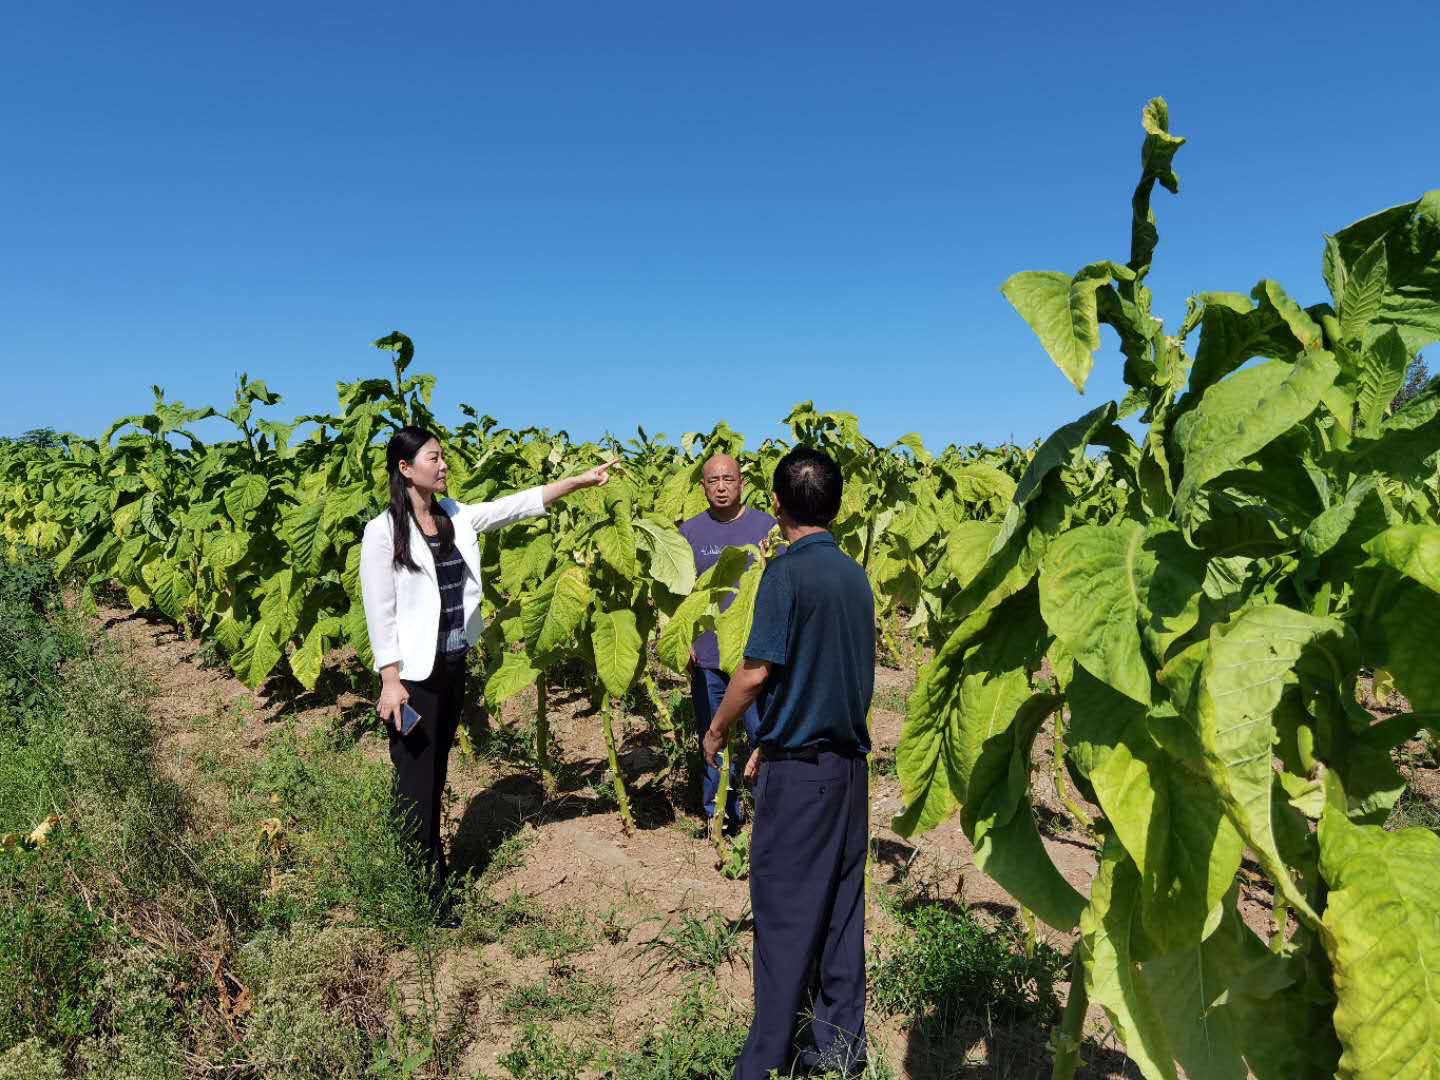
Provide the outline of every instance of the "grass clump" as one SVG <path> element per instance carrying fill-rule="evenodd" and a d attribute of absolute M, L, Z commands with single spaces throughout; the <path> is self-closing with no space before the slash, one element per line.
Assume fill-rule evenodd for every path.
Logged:
<path fill-rule="evenodd" d="M 592 1061 L 593 1055 L 586 1047 L 574 1045 L 558 1037 L 548 1026 L 527 1022 L 513 1041 L 511 1049 L 500 1058 L 500 1064 L 514 1080 L 575 1080 Z"/>
<path fill-rule="evenodd" d="M 966 909 L 937 903 L 896 912 L 900 929 L 886 940 L 871 966 L 869 1001 L 881 1014 L 909 1016 L 931 1028 L 947 1028 L 967 1018 L 988 1017 L 994 1020 L 1025 1019 L 1048 1024 L 1056 1018 L 1057 1006 L 1054 985 L 1065 968 L 1066 956 L 1041 941 L 1027 948 L 1012 930 L 987 926 Z"/>
<path fill-rule="evenodd" d="M 500 1008 L 503 1014 L 515 1020 L 528 1021 L 555 1021 L 590 1018 L 609 1008 L 614 1003 L 616 988 L 612 982 L 560 966 L 537 981 L 516 986 L 501 999 Z"/>
<path fill-rule="evenodd" d="M 611 1072 L 615 1080 L 706 1080 L 729 1076 L 747 1035 L 749 1018 L 710 983 L 691 981 L 673 1006 L 666 1024 L 648 1034 L 638 1051 L 619 1055 Z"/>
<path fill-rule="evenodd" d="M 1393 808 L 1385 826 L 1389 830 L 1419 827 L 1440 834 L 1440 803 L 1425 798 L 1407 785 Z"/>
<path fill-rule="evenodd" d="M 640 952 L 651 955 L 651 962 L 645 974 L 654 975 L 664 971 L 692 971 L 713 973 L 723 964 L 730 964 L 744 956 L 746 935 L 752 926 L 748 911 L 735 919 L 727 919 L 718 912 L 711 912 L 701 918 L 687 912 L 680 915 L 679 921 L 668 926 L 652 940 L 640 946 Z"/>

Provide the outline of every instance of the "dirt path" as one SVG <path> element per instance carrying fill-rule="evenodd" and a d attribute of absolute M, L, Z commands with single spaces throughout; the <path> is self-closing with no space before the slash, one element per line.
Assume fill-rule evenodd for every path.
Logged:
<path fill-rule="evenodd" d="M 557 757 L 563 764 L 561 796 L 547 802 L 531 771 L 492 756 L 453 755 L 445 831 L 457 869 L 479 868 L 506 839 L 520 836 L 524 854 L 513 869 L 489 876 L 489 890 L 496 899 L 516 894 L 557 916 L 608 928 L 566 963 L 581 974 L 611 980 L 625 991 L 599 1025 L 612 1045 L 633 1046 L 667 1017 L 685 973 L 658 969 L 643 979 L 636 974 L 658 966 L 652 943 L 683 914 L 740 921 L 748 910 L 748 885 L 717 873 L 714 848 L 695 836 L 694 796 L 679 799 L 655 777 L 661 758 L 650 745 L 650 725 L 640 716 L 623 718 L 622 759 L 642 828 L 627 836 L 617 815 L 595 789 L 606 769 L 601 726 L 586 700 L 561 688 L 551 694 L 551 717 Z M 121 644 L 155 689 L 151 709 L 162 730 L 162 761 L 190 786 L 203 819 L 205 803 L 196 759 L 202 753 L 258 760 L 278 723 L 346 726 L 366 754 L 384 755 L 384 739 L 367 719 L 368 703 L 354 690 L 341 687 L 285 700 L 268 687 L 252 692 L 222 668 L 201 667 L 198 643 L 181 639 L 170 625 L 116 609 L 104 609 L 97 618 L 107 634 Z M 969 842 L 954 819 L 919 839 L 902 839 L 888 825 L 903 804 L 892 764 L 913 675 L 879 667 L 872 724 L 877 768 L 871 799 L 876 858 L 872 879 L 885 886 L 901 885 L 934 900 L 960 902 L 1002 923 L 1017 916 L 1014 900 L 975 867 Z M 536 955 L 520 961 L 496 944 L 451 950 L 443 957 L 438 982 L 442 994 L 478 994 L 484 999 L 475 1015 L 485 1034 L 471 1045 L 461 1072 L 500 1075 L 498 1061 L 516 1032 L 496 1006 L 504 991 L 545 977 L 554 964 Z M 1086 894 L 1096 865 L 1095 842 L 1072 827 L 1044 770 L 1037 772 L 1037 799 L 1046 848 L 1066 879 Z M 903 1077 L 941 1076 L 900 1019 L 871 1018 L 871 1036 Z M 719 967 L 717 981 L 743 1011 L 750 1002 L 748 931 L 737 962 Z M 960 1072 L 945 1066 L 945 1076 L 980 1076 L 996 1035 L 977 1025 L 975 1046 Z M 1102 1049 L 1088 1076 L 1136 1075 L 1122 1054 Z M 507 703 L 501 723 L 522 724 L 534 716 L 534 692 Z M 884 911 L 872 904 L 867 937 L 872 946 L 893 927 Z M 1089 1027 L 1103 1043 L 1109 1028 L 1097 1011 Z M 1040 926 L 1041 936 L 1066 949 L 1070 938 Z M 1032 1053 L 1043 1053 L 1043 1033 L 1026 1035 Z M 1028 1076 L 1021 1065 L 995 1075 Z"/>

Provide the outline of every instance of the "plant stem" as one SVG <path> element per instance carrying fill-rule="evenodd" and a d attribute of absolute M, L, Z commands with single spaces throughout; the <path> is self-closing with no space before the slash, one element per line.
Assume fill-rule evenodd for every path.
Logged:
<path fill-rule="evenodd" d="M 1093 821 L 1071 796 L 1064 774 L 1064 761 L 1065 747 L 1064 736 L 1065 730 L 1062 710 L 1057 709 L 1054 714 L 1054 740 L 1052 746 L 1052 759 L 1053 781 L 1057 794 L 1066 810 L 1078 821 L 1087 832 L 1093 832 Z"/>
<path fill-rule="evenodd" d="M 719 779 L 715 800 L 715 805 L 710 822 L 710 837 L 722 862 L 726 855 L 724 832 L 724 824 L 730 786 L 730 773 L 736 750 L 734 733 L 732 730 L 728 744 L 723 751 L 718 763 Z"/>
<path fill-rule="evenodd" d="M 557 779 L 550 758 L 550 735 L 548 713 L 548 697 L 546 677 L 543 673 L 536 680 L 537 696 L 537 706 L 535 736 L 536 755 L 542 781 L 542 787 L 547 798 L 554 797 L 558 790 Z"/>
<path fill-rule="evenodd" d="M 613 702 L 606 696 L 602 694 L 602 721 L 607 750 L 607 756 L 624 832 L 628 835 L 634 831 L 634 823 L 628 796 L 620 770 L 613 721 Z"/>
<path fill-rule="evenodd" d="M 1080 1061 L 1080 1052 L 1083 1036 L 1083 1027 L 1088 1005 L 1088 1000 L 1084 978 L 1084 967 L 1081 952 L 1083 943 L 1078 939 L 1073 947 L 1070 975 L 1070 985 L 1065 1009 L 1062 1018 L 1051 1039 L 1054 1058 L 1051 1080 L 1072 1080 Z"/>

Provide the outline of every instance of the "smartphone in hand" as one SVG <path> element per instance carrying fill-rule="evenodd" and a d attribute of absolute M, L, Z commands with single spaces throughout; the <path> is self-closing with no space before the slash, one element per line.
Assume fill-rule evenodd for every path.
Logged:
<path fill-rule="evenodd" d="M 407 703 L 402 704 L 401 715 L 400 734 L 407 737 L 415 728 L 420 720 L 420 714 Z"/>
<path fill-rule="evenodd" d="M 400 716 L 399 734 L 406 737 L 413 731 L 420 721 L 420 714 L 406 702 L 402 704 Z M 389 721 L 385 720 L 385 725 L 389 727 Z"/>

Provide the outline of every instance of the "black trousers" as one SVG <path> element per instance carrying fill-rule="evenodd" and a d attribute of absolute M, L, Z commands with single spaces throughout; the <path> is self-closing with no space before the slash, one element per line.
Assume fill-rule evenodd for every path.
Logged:
<path fill-rule="evenodd" d="M 396 810 L 401 822 L 423 852 L 430 875 L 433 895 L 440 896 L 447 869 L 441 836 L 442 802 L 448 771 L 448 760 L 462 713 L 466 681 L 466 656 L 461 653 L 437 656 L 431 674 L 422 681 L 401 680 L 409 695 L 409 705 L 419 713 L 420 719 L 410 734 L 403 737 L 388 725 L 390 757 L 395 768 Z"/>
<path fill-rule="evenodd" d="M 763 1080 L 772 1068 L 785 1075 L 818 1063 L 843 1071 L 865 1061 L 864 875 L 868 843 L 868 775 L 865 757 L 821 753 L 816 760 L 764 761 L 758 781 L 751 849 L 750 894 L 755 927 L 754 958 L 755 1016 L 734 1073 L 735 1080 Z M 802 1009 L 810 1016 L 802 1026 Z"/>

